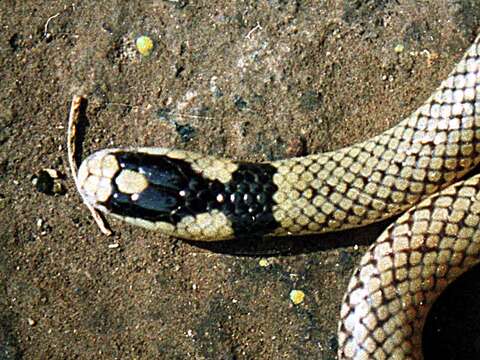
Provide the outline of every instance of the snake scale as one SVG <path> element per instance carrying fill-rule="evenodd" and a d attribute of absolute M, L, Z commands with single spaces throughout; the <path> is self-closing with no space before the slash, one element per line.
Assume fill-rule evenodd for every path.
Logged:
<path fill-rule="evenodd" d="M 100 150 L 82 161 L 76 182 L 84 202 L 103 212 L 133 224 L 181 238 L 204 241 L 211 241 L 257 235 L 278 236 L 328 232 L 363 226 L 406 211 L 395 223 L 389 226 L 363 257 L 352 277 L 342 306 L 339 333 L 339 359 L 421 359 L 421 336 L 426 314 L 434 301 L 448 284 L 479 261 L 480 241 L 480 176 L 475 176 L 463 182 L 456 182 L 480 162 L 480 37 L 478 37 L 448 77 L 421 107 L 394 127 L 364 142 L 331 152 L 264 163 L 237 162 L 184 151 L 161 148 L 120 148 Z"/>

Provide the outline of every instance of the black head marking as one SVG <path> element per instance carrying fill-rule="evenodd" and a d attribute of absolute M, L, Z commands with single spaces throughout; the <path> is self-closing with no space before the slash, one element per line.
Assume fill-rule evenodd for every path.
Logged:
<path fill-rule="evenodd" d="M 148 187 L 138 194 L 131 195 L 122 193 L 115 184 L 115 180 L 121 171 L 112 179 L 113 190 L 112 195 L 103 205 L 110 211 L 115 214 L 153 221 L 167 222 L 175 225 L 186 216 L 194 216 L 198 214 L 217 210 L 221 212 L 231 221 L 235 237 L 242 237 L 250 235 L 263 235 L 271 232 L 279 226 L 273 216 L 272 210 L 274 203 L 272 198 L 278 187 L 273 182 L 273 176 L 277 169 L 268 164 L 239 163 L 238 168 L 232 175 L 232 180 L 227 183 L 205 178 L 191 167 L 190 163 L 183 160 L 169 158 L 168 156 L 126 151 L 115 154 L 122 170 L 127 169 L 143 174 L 148 182 Z"/>

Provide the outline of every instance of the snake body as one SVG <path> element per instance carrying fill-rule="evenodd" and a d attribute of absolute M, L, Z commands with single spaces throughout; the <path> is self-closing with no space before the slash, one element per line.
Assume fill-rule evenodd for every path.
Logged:
<path fill-rule="evenodd" d="M 184 151 L 159 148 L 117 148 L 98 151 L 84 160 L 79 170 L 77 184 L 84 201 L 101 211 L 131 223 L 181 238 L 205 241 L 256 235 L 278 236 L 326 232 L 361 226 L 382 220 L 410 209 L 384 232 L 363 258 L 351 281 L 342 308 L 339 332 L 339 359 L 421 359 L 420 337 L 425 315 L 430 305 L 442 290 L 461 273 L 477 262 L 480 218 L 479 177 L 474 177 L 463 183 L 452 185 L 480 162 L 480 36 L 446 79 L 422 106 L 394 127 L 371 139 L 333 152 L 263 163 L 237 162 Z"/>

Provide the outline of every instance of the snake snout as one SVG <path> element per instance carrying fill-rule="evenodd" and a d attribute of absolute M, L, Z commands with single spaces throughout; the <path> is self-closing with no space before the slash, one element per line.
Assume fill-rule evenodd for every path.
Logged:
<path fill-rule="evenodd" d="M 120 169 L 118 162 L 110 150 L 106 149 L 97 152 L 89 156 L 83 161 L 78 171 L 76 182 L 80 193 L 85 202 L 95 206 L 108 200 L 112 193 L 113 189 L 112 184 L 112 180 Z"/>

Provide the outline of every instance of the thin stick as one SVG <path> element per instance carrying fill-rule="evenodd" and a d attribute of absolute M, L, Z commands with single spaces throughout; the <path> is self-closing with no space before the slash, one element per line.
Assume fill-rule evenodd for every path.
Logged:
<path fill-rule="evenodd" d="M 48 26 L 51 20 L 52 20 L 60 15 L 60 13 L 58 13 L 48 18 L 44 26 L 44 37 L 48 37 L 46 36 L 50 33 L 48 33 Z"/>
<path fill-rule="evenodd" d="M 70 170 L 76 186 L 77 190 L 80 194 L 77 176 L 78 167 L 75 160 L 77 126 L 80 120 L 80 112 L 82 103 L 86 101 L 85 97 L 78 95 L 74 95 L 72 99 L 69 116 L 67 132 L 67 154 Z M 108 227 L 105 221 L 97 210 L 81 196 L 83 201 L 91 213 L 94 220 L 102 233 L 108 236 L 112 235 L 112 231 Z"/>
<path fill-rule="evenodd" d="M 251 35 L 256 31 L 258 30 L 262 30 L 262 28 L 259 22 L 257 22 L 257 24 L 254 28 L 249 31 L 245 37 L 248 39 L 250 39 Z"/>

